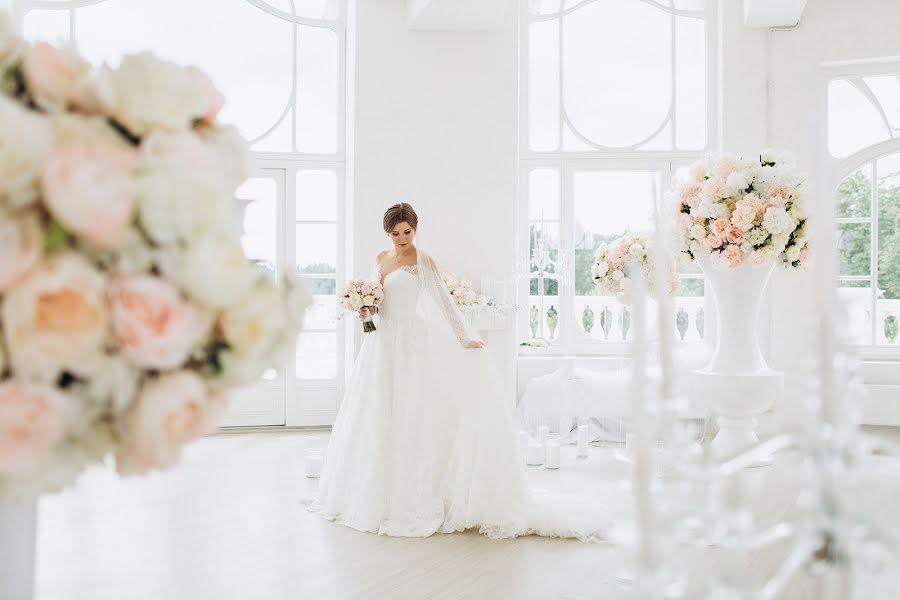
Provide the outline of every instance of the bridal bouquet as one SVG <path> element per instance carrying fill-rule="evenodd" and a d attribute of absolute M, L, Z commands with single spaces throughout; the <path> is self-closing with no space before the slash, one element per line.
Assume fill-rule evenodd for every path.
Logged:
<path fill-rule="evenodd" d="M 480 304 L 484 303 L 484 298 L 478 295 L 474 290 L 473 284 L 465 278 L 459 278 L 452 273 L 444 271 L 442 277 L 445 284 L 453 299 L 458 306 L 468 306 Z"/>
<path fill-rule="evenodd" d="M 223 99 L 203 72 L 163 61 L 148 53 L 126 56 L 119 67 L 94 70 L 77 55 L 43 43 L 27 44 L 0 22 L 0 464 L 0 497 L 28 497 L 69 485 L 85 467 L 112 454 L 122 475 L 175 466 L 186 443 L 212 431 L 226 408 L 228 389 L 251 382 L 292 346 L 309 295 L 289 282 L 280 283 L 247 261 L 240 246 L 233 192 L 245 176 L 245 143 L 234 129 L 216 122 Z"/>
<path fill-rule="evenodd" d="M 801 177 L 790 155 L 764 151 L 758 158 L 745 159 L 726 154 L 711 164 L 702 161 L 691 166 L 687 179 L 675 188 L 674 199 L 677 236 L 680 242 L 682 259 L 688 262 L 707 256 L 715 268 L 734 269 L 746 263 L 755 266 L 762 266 L 777 260 L 787 268 L 801 268 L 808 264 L 810 257 L 806 225 L 807 217 Z"/>
<path fill-rule="evenodd" d="M 340 294 L 340 304 L 346 309 L 353 312 L 360 313 L 364 308 L 373 309 L 380 305 L 384 297 L 382 285 L 378 282 L 368 281 L 358 278 L 349 282 Z M 363 323 L 364 332 L 372 332 L 376 330 L 371 314 Z"/>
<path fill-rule="evenodd" d="M 607 244 L 601 244 L 596 253 L 594 263 L 591 269 L 592 277 L 601 295 L 614 295 L 622 302 L 628 302 L 632 280 L 635 274 L 632 270 L 639 267 L 643 272 L 649 287 L 653 287 L 656 277 L 652 242 L 648 236 L 635 233 L 629 233 Z M 678 281 L 675 262 L 667 259 L 667 268 L 669 283 L 669 293 L 674 295 L 678 288 Z"/>

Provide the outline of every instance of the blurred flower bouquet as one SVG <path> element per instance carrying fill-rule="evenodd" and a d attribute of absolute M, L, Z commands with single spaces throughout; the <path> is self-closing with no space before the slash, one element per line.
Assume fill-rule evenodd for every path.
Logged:
<path fill-rule="evenodd" d="M 790 154 L 766 150 L 758 158 L 746 159 L 726 154 L 711 163 L 700 161 L 691 166 L 688 177 L 676 187 L 673 194 L 677 234 L 680 241 L 682 259 L 687 262 L 700 258 L 708 258 L 714 268 L 735 269 L 746 263 L 756 267 L 769 264 L 776 259 L 786 268 L 801 268 L 809 264 L 810 256 L 806 224 L 807 217 L 801 177 Z"/>
<path fill-rule="evenodd" d="M 373 309 L 380 305 L 384 297 L 382 285 L 378 282 L 368 281 L 358 278 L 349 282 L 340 294 L 340 303 L 346 309 L 357 313 L 361 313 L 363 309 Z M 372 332 L 376 330 L 372 317 L 371 311 L 363 323 L 363 328 L 365 332 Z"/>
<path fill-rule="evenodd" d="M 645 280 L 651 289 L 655 283 L 656 277 L 652 241 L 648 236 L 635 233 L 629 233 L 607 244 L 601 244 L 596 253 L 591 270 L 593 281 L 602 295 L 614 295 L 622 302 L 628 302 L 633 276 L 632 268 L 639 268 L 643 271 Z M 676 293 L 679 285 L 675 262 L 668 259 L 668 291 L 672 296 Z"/>
<path fill-rule="evenodd" d="M 464 278 L 460 278 L 448 271 L 443 271 L 442 276 L 446 286 L 456 304 L 461 307 L 481 304 L 485 304 L 485 299 L 474 291 L 474 286 L 470 281 Z"/>
<path fill-rule="evenodd" d="M 148 53 L 126 56 L 118 67 L 94 69 L 75 54 L 40 42 L 30 45 L 13 34 L 7 20 L 0 24 L 0 343 L 0 497 L 28 497 L 70 484 L 85 467 L 113 454 L 121 475 L 174 466 L 184 444 L 213 430 L 226 407 L 227 389 L 252 382 L 292 346 L 309 296 L 292 282 L 280 281 L 249 264 L 240 247 L 233 193 L 246 176 L 245 144 L 234 128 L 216 123 L 224 98 L 198 69 L 167 63 Z"/>

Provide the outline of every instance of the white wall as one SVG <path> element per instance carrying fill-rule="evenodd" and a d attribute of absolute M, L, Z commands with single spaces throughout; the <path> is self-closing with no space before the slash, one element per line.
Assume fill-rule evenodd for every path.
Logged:
<path fill-rule="evenodd" d="M 354 272 L 368 274 L 377 252 L 389 246 L 381 227 L 383 211 L 391 204 L 402 201 L 410 202 L 420 215 L 419 242 L 444 266 L 477 282 L 484 276 L 499 279 L 510 275 L 515 256 L 517 195 L 517 2 L 507 1 L 506 26 L 500 30 L 479 32 L 421 32 L 407 30 L 404 0 L 361 0 L 356 3 L 356 27 L 353 183 L 354 191 L 352 228 Z M 503 364 L 508 383 L 514 375 L 514 336 L 510 333 L 490 340 Z"/>
<path fill-rule="evenodd" d="M 817 0 L 809 3 L 801 23 L 795 30 L 769 32 L 768 67 L 768 145 L 790 149 L 795 153 L 801 166 L 809 172 L 813 195 L 810 199 L 813 207 L 834 201 L 829 182 L 833 165 L 827 158 L 826 137 L 826 99 L 822 91 L 821 62 L 896 56 L 900 55 L 900 36 L 897 26 L 900 21 L 900 3 L 880 0 Z M 809 343 L 812 324 L 804 311 L 790 308 L 796 298 L 810 298 L 810 276 L 790 277 L 782 275 L 774 279 L 772 298 L 774 308 L 771 321 L 773 361 L 790 373 L 796 373 L 811 349 Z M 879 389 L 872 400 L 894 402 L 896 417 L 885 416 L 881 407 L 873 405 L 868 408 L 882 415 L 879 420 L 900 419 L 900 391 Z M 900 366 L 886 369 L 893 372 L 893 383 L 900 383 Z"/>

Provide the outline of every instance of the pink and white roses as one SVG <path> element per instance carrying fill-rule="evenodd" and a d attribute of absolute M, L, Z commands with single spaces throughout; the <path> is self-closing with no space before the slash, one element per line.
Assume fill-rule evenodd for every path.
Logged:
<path fill-rule="evenodd" d="M 675 227 L 683 259 L 688 262 L 702 257 L 717 268 L 734 269 L 746 264 L 756 267 L 763 266 L 778 258 L 785 267 L 802 268 L 809 262 L 809 256 L 802 179 L 789 155 L 766 150 L 756 159 L 745 159 L 725 154 L 714 162 L 701 161 L 691 166 L 686 179 L 678 184 L 673 191 L 675 215 Z"/>
<path fill-rule="evenodd" d="M 356 278 L 348 283 L 341 292 L 339 297 L 341 306 L 350 311 L 358 313 L 365 308 L 373 309 L 380 305 L 384 297 L 384 292 L 381 283 L 376 281 L 368 281 L 360 278 Z M 372 332 L 377 329 L 370 318 L 363 322 L 365 332 Z"/>
<path fill-rule="evenodd" d="M 459 277 L 449 271 L 443 271 L 442 275 L 444 282 L 454 301 L 458 306 L 471 306 L 484 303 L 484 298 L 475 291 L 473 285 L 469 280 Z"/>
<path fill-rule="evenodd" d="M 71 483 L 83 468 L 114 454 L 123 474 L 173 466 L 186 443 L 211 431 L 225 409 L 229 388 L 249 384 L 292 349 L 309 297 L 293 279 L 256 268 L 244 255 L 235 218 L 234 191 L 246 176 L 246 144 L 233 128 L 216 122 L 224 101 L 205 74 L 142 54 L 124 58 L 119 69 L 106 68 L 98 75 L 78 56 L 43 43 L 30 44 L 14 37 L 0 17 L 0 227 L 0 498 L 36 495 Z"/>
<path fill-rule="evenodd" d="M 654 247 L 650 238 L 641 234 L 629 233 L 607 244 L 601 244 L 596 253 L 594 263 L 591 269 L 592 277 L 601 295 L 613 295 L 623 302 L 628 302 L 635 267 L 641 269 L 648 284 L 653 285 L 656 279 Z M 667 258 L 668 292 L 674 295 L 678 288 L 678 281 L 675 262 Z"/>

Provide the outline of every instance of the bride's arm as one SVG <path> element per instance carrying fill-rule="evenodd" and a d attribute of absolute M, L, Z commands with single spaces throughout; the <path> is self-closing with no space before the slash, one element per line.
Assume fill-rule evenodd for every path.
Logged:
<path fill-rule="evenodd" d="M 436 262 L 428 255 L 424 260 L 426 268 L 429 288 L 433 289 L 436 302 L 460 343 L 466 348 L 480 348 L 485 345 L 478 337 L 467 323 L 457 307 L 440 275 L 440 271 Z"/>

